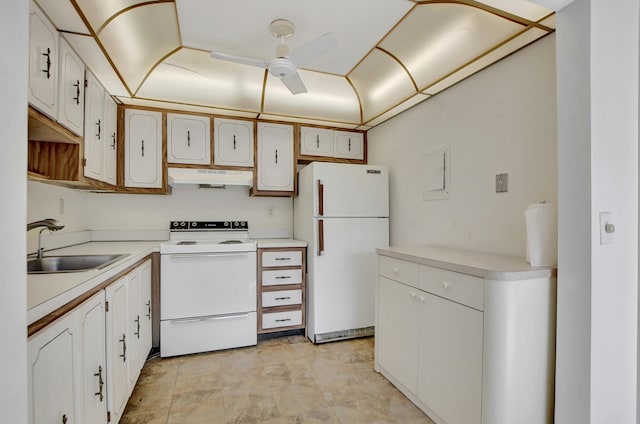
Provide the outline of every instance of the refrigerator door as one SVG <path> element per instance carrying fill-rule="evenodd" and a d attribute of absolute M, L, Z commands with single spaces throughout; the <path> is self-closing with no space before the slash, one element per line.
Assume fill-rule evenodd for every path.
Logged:
<path fill-rule="evenodd" d="M 330 218 L 315 220 L 314 243 L 308 247 L 309 253 L 307 260 L 309 269 L 308 292 L 308 310 L 307 335 L 314 341 L 313 335 L 370 327 L 374 325 L 374 304 L 377 267 L 375 247 L 388 247 L 388 218 Z"/>
<path fill-rule="evenodd" d="M 311 164 L 313 170 L 314 216 L 321 217 L 389 217 L 388 194 L 388 170 L 383 166 L 324 163 L 316 162 Z"/>

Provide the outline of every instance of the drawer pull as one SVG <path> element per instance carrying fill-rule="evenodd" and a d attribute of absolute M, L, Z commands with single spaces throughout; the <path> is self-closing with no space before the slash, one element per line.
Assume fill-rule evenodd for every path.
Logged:
<path fill-rule="evenodd" d="M 448 289 L 449 287 L 449 283 L 447 281 L 443 280 L 442 282 L 442 286 L 444 289 Z"/>
<path fill-rule="evenodd" d="M 275 258 L 276 261 L 280 261 L 291 260 L 291 258 L 289 257 L 279 257 Z"/>
<path fill-rule="evenodd" d="M 287 279 L 291 278 L 290 274 L 289 276 L 276 276 L 275 279 Z"/>
<path fill-rule="evenodd" d="M 275 300 L 288 300 L 292 298 L 289 296 L 285 297 L 276 297 Z"/>
<path fill-rule="evenodd" d="M 291 321 L 291 318 L 285 318 L 283 319 L 277 319 L 274 321 L 279 322 L 284 322 Z"/>

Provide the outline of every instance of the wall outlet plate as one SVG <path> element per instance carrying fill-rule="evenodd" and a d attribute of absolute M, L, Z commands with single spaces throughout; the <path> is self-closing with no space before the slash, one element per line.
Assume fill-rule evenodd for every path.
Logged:
<path fill-rule="evenodd" d="M 508 173 L 504 173 L 500 174 L 496 174 L 496 193 L 501 193 L 508 192 Z"/>

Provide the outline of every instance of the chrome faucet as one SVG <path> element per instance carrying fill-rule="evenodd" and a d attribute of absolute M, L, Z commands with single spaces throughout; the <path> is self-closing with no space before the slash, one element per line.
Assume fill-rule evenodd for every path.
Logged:
<path fill-rule="evenodd" d="M 32 222 L 27 224 L 27 232 L 36 228 L 45 227 L 40 230 L 38 237 L 38 243 L 37 258 L 40 259 L 43 257 L 44 248 L 41 247 L 42 243 L 42 233 L 44 230 L 48 230 L 52 232 L 60 230 L 64 228 L 64 225 L 57 221 L 50 218 Z"/>

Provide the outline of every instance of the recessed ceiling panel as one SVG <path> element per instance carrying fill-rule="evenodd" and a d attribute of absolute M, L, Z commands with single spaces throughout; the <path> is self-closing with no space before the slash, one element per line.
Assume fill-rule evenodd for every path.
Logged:
<path fill-rule="evenodd" d="M 358 98 L 352 87 L 344 77 L 310 71 L 300 70 L 299 73 L 309 92 L 296 95 L 292 95 L 280 80 L 270 75 L 267 80 L 265 92 L 264 113 L 294 116 L 305 118 L 312 118 L 335 122 L 343 122 L 356 124 L 360 123 L 360 110 Z"/>
<path fill-rule="evenodd" d="M 93 37 L 82 35 L 67 33 L 62 35 L 82 59 L 89 70 L 94 74 L 104 87 L 111 95 L 118 96 L 122 95 L 125 96 L 129 95 L 121 80 L 105 57 L 102 51 Z"/>
<path fill-rule="evenodd" d="M 479 2 L 489 6 L 535 22 L 554 12 L 550 10 L 526 0 L 479 0 Z"/>
<path fill-rule="evenodd" d="M 176 4 L 184 46 L 207 50 L 213 50 L 262 59 L 273 59 L 278 41 L 270 32 L 269 25 L 273 20 L 282 18 L 290 20 L 295 26 L 294 35 L 285 41 L 292 50 L 311 41 L 327 32 L 331 32 L 338 42 L 339 47 L 324 54 L 304 67 L 308 69 L 344 75 L 412 8 L 413 2 L 405 0 L 388 0 L 376 2 L 369 0 L 267 0 L 177 0 Z"/>
<path fill-rule="evenodd" d="M 383 113 L 367 122 L 365 123 L 371 127 L 378 125 L 383 122 L 410 108 L 423 101 L 428 99 L 430 96 L 419 93 L 408 99 L 402 103 Z"/>
<path fill-rule="evenodd" d="M 104 24 L 107 20 L 123 10 L 142 3 L 148 3 L 148 1 L 142 0 L 76 0 L 78 5 L 93 28 L 97 32 Z"/>
<path fill-rule="evenodd" d="M 396 56 L 408 69 L 420 90 L 443 76 L 489 50 L 504 40 L 522 30 L 526 27 L 477 8 L 455 4 L 426 4 L 415 8 L 407 18 L 381 43 L 381 47 Z"/>
<path fill-rule="evenodd" d="M 424 93 L 433 95 L 468 77 L 473 74 L 534 41 L 548 34 L 548 32 L 536 28 L 532 28 L 495 50 L 457 72 L 454 73 L 424 90 Z"/>
<path fill-rule="evenodd" d="M 135 93 L 146 76 L 161 59 L 174 50 L 180 47 L 180 39 L 174 7 L 173 3 L 158 3 L 132 9 L 120 15 L 108 24 L 98 36 L 108 52 L 118 71 L 122 76 L 130 90 Z"/>
<path fill-rule="evenodd" d="M 40 7 L 47 15 L 51 20 L 55 27 L 60 31 L 65 31 L 83 34 L 90 34 L 85 24 L 79 16 L 69 0 L 38 0 L 37 2 Z"/>
<path fill-rule="evenodd" d="M 282 115 L 260 114 L 259 118 L 263 120 L 271 120 L 289 122 L 321 126 L 326 126 L 336 128 L 351 129 L 355 129 L 359 125 L 355 124 L 345 123 L 329 121 L 325 121 L 320 119 L 309 119 L 299 118 L 288 116 Z"/>
<path fill-rule="evenodd" d="M 415 88 L 409 76 L 403 67 L 391 57 L 383 52 L 376 49 L 369 54 L 348 76 L 356 90 L 361 100 L 363 112 L 363 121 L 365 122 L 386 111 L 390 105 L 396 105 L 416 93 Z"/>
<path fill-rule="evenodd" d="M 264 70 L 259 68 L 213 59 L 207 52 L 184 48 L 174 54 L 161 63 L 147 79 L 136 95 L 143 98 L 160 99 L 174 102 L 247 111 L 258 113 L 260 108 Z"/>

